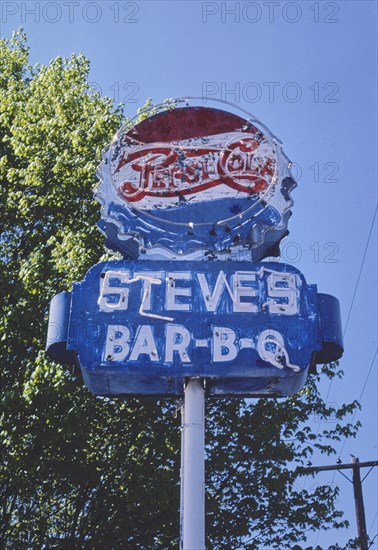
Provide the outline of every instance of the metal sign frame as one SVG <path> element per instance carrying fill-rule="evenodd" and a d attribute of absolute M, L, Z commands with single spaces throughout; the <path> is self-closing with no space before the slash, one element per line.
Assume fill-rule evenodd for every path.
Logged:
<path fill-rule="evenodd" d="M 316 285 L 308 285 L 300 272 L 290 265 L 274 262 L 218 262 L 160 261 L 133 261 L 122 260 L 100 263 L 90 269 L 81 283 L 75 283 L 72 293 L 59 294 L 51 303 L 48 342 L 49 356 L 70 361 L 77 356 L 87 386 L 92 392 L 102 395 L 153 395 L 171 397 L 183 395 L 185 380 L 195 376 L 207 379 L 206 394 L 213 397 L 230 396 L 281 396 L 293 394 L 304 385 L 308 371 L 315 363 L 336 360 L 342 353 L 339 303 L 333 296 L 317 293 Z"/>

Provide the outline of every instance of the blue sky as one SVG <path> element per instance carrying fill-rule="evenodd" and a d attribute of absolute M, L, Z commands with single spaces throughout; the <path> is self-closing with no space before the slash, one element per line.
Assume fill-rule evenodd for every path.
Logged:
<path fill-rule="evenodd" d="M 157 103 L 169 97 L 205 96 L 234 102 L 260 119 L 283 141 L 285 152 L 293 162 L 299 185 L 293 192 L 294 204 L 289 236 L 282 244 L 282 260 L 300 269 L 309 283 L 318 284 L 318 291 L 333 294 L 340 299 L 345 335 L 345 354 L 341 361 L 345 376 L 338 382 L 324 381 L 320 389 L 329 402 L 340 404 L 360 397 L 363 408 L 355 417 L 364 424 L 357 439 L 337 445 L 343 462 L 350 462 L 349 452 L 359 457 L 361 461 L 377 459 L 377 299 L 376 290 L 377 268 L 376 194 L 377 58 L 376 39 L 377 3 L 373 1 L 309 2 L 275 2 L 151 1 L 127 2 L 114 0 L 97 2 L 73 1 L 2 1 L 1 8 L 1 36 L 7 37 L 21 25 L 28 33 L 32 62 L 48 63 L 53 57 L 83 52 L 91 61 L 91 82 L 104 94 L 126 103 L 125 112 L 131 117 L 149 96 Z M 351 524 L 349 530 L 311 535 L 307 544 L 342 544 L 356 533 L 352 485 L 341 474 L 321 473 L 318 480 L 308 480 L 308 486 L 317 481 L 336 483 L 340 486 L 340 504 Z M 377 467 L 363 484 L 368 531 L 372 537 L 377 533 Z M 331 458 L 321 463 L 333 463 Z"/>

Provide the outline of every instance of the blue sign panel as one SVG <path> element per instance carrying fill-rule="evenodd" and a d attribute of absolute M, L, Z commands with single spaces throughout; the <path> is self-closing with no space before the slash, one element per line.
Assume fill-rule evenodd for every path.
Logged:
<path fill-rule="evenodd" d="M 59 361 L 71 362 L 78 359 L 86 384 L 90 390 L 99 395 L 144 395 L 183 396 L 184 380 L 190 377 L 205 377 L 208 396 L 277 396 L 293 394 L 304 386 L 309 366 L 338 359 L 342 353 L 342 340 L 338 299 L 318 292 L 315 285 L 308 285 L 300 271 L 286 264 L 263 262 L 130 261 L 123 260 L 97 264 L 89 270 L 83 282 L 74 284 L 73 292 L 58 294 L 51 302 L 47 350 L 50 357 Z"/>

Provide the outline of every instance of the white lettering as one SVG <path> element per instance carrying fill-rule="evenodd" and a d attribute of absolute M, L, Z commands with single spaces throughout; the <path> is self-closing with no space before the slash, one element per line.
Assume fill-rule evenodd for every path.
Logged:
<path fill-rule="evenodd" d="M 263 267 L 258 272 L 250 271 L 235 271 L 228 276 L 220 270 L 215 281 L 210 274 L 189 272 L 137 271 L 133 274 L 128 271 L 108 271 L 100 278 L 100 291 L 98 301 L 100 311 L 105 312 L 125 311 L 129 309 L 132 296 L 133 314 L 169 322 L 175 321 L 173 317 L 163 316 L 160 312 L 166 311 L 226 313 L 257 313 L 262 310 L 270 314 L 285 315 L 294 315 L 299 312 L 301 277 L 296 273 L 279 272 Z M 266 295 L 261 287 L 264 281 L 266 285 Z M 133 289 L 132 283 L 136 283 L 137 288 Z M 153 290 L 152 286 L 159 287 Z"/>
<path fill-rule="evenodd" d="M 181 325 L 171 324 L 166 324 L 166 340 L 165 361 L 172 363 L 174 357 L 174 353 L 177 352 L 182 362 L 186 363 L 190 362 L 190 358 L 187 349 L 190 343 L 191 337 L 190 333 L 185 327 Z"/>
<path fill-rule="evenodd" d="M 267 329 L 262 332 L 258 337 L 257 344 L 257 350 L 260 357 L 271 365 L 279 369 L 286 368 L 298 373 L 301 370 L 299 366 L 290 363 L 288 352 L 287 352 L 282 334 L 275 330 Z"/>
<path fill-rule="evenodd" d="M 222 327 L 214 326 L 213 329 L 212 347 L 213 353 L 213 362 L 232 361 L 237 357 L 238 353 L 238 349 L 235 343 L 236 337 L 236 333 L 231 329 L 226 327 Z"/>
<path fill-rule="evenodd" d="M 172 272 L 168 273 L 166 290 L 166 310 L 187 311 L 191 311 L 191 303 L 183 302 L 180 298 L 184 297 L 185 298 L 191 297 L 191 288 L 180 287 L 176 287 L 177 279 L 186 281 L 191 280 L 191 272 Z"/>
<path fill-rule="evenodd" d="M 138 327 L 133 348 L 128 361 L 137 361 L 140 355 L 148 355 L 150 360 L 155 362 L 160 360 L 157 352 L 156 345 L 152 331 L 152 327 L 148 325 L 142 325 Z"/>
<path fill-rule="evenodd" d="M 245 286 L 248 284 L 250 285 L 256 282 L 256 274 L 253 272 L 236 272 L 233 277 L 234 293 L 234 301 L 233 312 L 247 312 L 254 313 L 258 312 L 258 305 L 249 301 L 242 301 L 242 298 L 252 298 L 256 297 L 257 293 L 257 289 L 251 286 Z"/>
<path fill-rule="evenodd" d="M 292 315 L 297 314 L 299 310 L 298 306 L 297 275 L 289 273 L 284 273 L 272 272 L 268 278 L 268 303 L 269 313 Z"/>
<path fill-rule="evenodd" d="M 220 271 L 214 289 L 213 293 L 211 293 L 207 279 L 204 273 L 198 273 L 197 275 L 201 290 L 205 300 L 204 300 L 207 311 L 211 312 L 215 312 L 218 307 L 220 300 L 222 294 L 226 285 L 231 297 L 233 297 L 231 289 L 230 289 L 225 275 L 223 271 Z"/>
<path fill-rule="evenodd" d="M 108 361 L 123 361 L 127 356 L 129 352 L 129 347 L 128 343 L 130 339 L 130 333 L 128 328 L 122 325 L 109 325 L 107 331 L 105 348 L 104 353 L 103 360 Z"/>
<path fill-rule="evenodd" d="M 100 289 L 100 295 L 98 300 L 98 304 L 101 311 L 128 310 L 129 289 L 121 286 L 129 282 L 129 271 L 121 272 L 107 271 L 103 279 L 100 279 L 101 288 Z"/>
<path fill-rule="evenodd" d="M 139 310 L 139 315 L 167 321 L 173 321 L 172 317 L 165 317 L 151 313 L 146 313 L 145 308 L 151 309 L 151 291 L 152 285 L 162 285 L 162 280 L 147 275 L 139 274 L 130 279 L 128 271 L 107 271 L 100 287 L 100 293 L 98 303 L 101 311 L 125 310 L 128 308 L 129 288 L 122 288 L 119 284 L 130 284 L 142 281 L 142 293 L 141 302 Z M 114 278 L 118 282 L 114 285 Z M 158 273 L 161 277 L 161 272 Z"/>
<path fill-rule="evenodd" d="M 160 284 L 165 274 L 161 271 L 152 272 L 152 271 L 145 272 L 141 271 L 134 272 L 134 278 L 140 278 L 142 281 L 142 300 L 144 295 L 146 295 L 144 299 L 143 306 L 143 310 L 146 311 L 151 310 L 152 307 L 151 302 L 151 294 L 152 296 L 151 284 Z"/>

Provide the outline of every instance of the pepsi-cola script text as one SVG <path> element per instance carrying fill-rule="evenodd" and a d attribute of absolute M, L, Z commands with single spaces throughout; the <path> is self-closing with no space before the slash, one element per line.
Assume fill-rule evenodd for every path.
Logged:
<path fill-rule="evenodd" d="M 200 147 L 182 147 L 177 150 L 169 146 L 150 145 L 124 155 L 115 170 L 115 175 L 122 169 L 126 174 L 128 179 L 121 184 L 119 188 L 120 195 L 130 202 L 140 201 L 146 196 L 154 196 L 167 197 L 197 193 L 223 183 L 238 191 L 246 193 L 251 192 L 255 193 L 265 190 L 274 174 L 274 159 L 255 154 L 260 145 L 257 139 L 240 139 L 228 144 L 226 148 L 214 147 L 210 148 Z"/>

